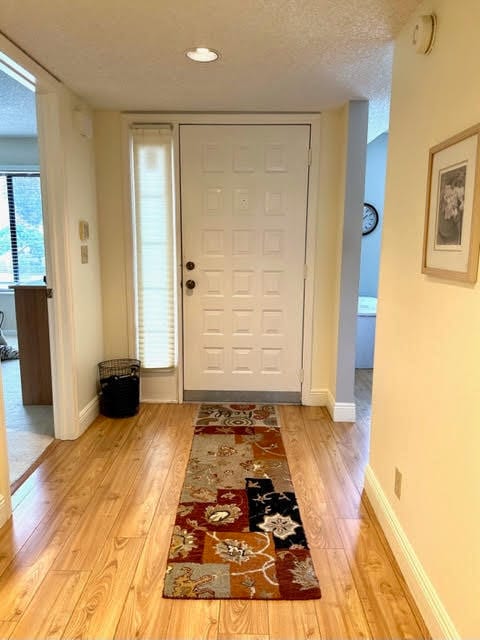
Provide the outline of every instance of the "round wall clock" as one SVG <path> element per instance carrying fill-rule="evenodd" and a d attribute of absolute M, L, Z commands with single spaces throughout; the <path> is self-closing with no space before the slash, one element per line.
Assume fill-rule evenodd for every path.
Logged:
<path fill-rule="evenodd" d="M 374 206 L 368 203 L 364 203 L 363 214 L 362 235 L 367 235 L 374 231 L 378 224 L 379 220 L 379 216 L 378 212 Z"/>

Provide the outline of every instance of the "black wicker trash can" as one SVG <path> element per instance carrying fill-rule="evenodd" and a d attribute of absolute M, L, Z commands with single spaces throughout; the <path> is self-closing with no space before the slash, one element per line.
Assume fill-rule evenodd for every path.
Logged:
<path fill-rule="evenodd" d="M 127 417 L 135 415 L 138 411 L 139 405 L 139 383 L 140 361 L 135 359 L 116 359 L 102 362 L 98 364 L 100 387 L 100 411 L 102 415 L 109 417 Z"/>

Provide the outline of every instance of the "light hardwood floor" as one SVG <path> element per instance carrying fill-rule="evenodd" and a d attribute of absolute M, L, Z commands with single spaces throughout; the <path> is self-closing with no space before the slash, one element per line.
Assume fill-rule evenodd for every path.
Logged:
<path fill-rule="evenodd" d="M 279 407 L 285 442 L 295 488 L 323 595 L 319 601 L 274 602 L 258 601 L 175 601 L 162 598 L 163 577 L 177 502 L 190 449 L 196 405 L 143 405 L 138 416 L 130 419 L 99 418 L 77 442 L 60 442 L 14 495 L 14 517 L 0 532 L 0 638 L 185 639 L 289 640 L 311 638 L 429 638 L 427 632 L 369 506 L 361 494 L 368 447 L 368 422 L 333 424 L 324 409 L 290 406 Z"/>

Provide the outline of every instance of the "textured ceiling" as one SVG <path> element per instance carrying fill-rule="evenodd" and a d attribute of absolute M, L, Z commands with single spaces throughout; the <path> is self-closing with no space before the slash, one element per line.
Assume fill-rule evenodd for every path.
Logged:
<path fill-rule="evenodd" d="M 2 0 L 1 21 L 3 32 L 94 106 L 102 109 L 196 111 L 318 111 L 337 106 L 350 99 L 371 99 L 373 115 L 384 124 L 389 102 L 392 40 L 421 0 L 202 0 L 140 0 L 133 4 L 130 0 L 22 0 L 22 10 L 18 11 L 18 0 Z M 193 46 L 208 46 L 221 52 L 221 59 L 213 64 L 201 65 L 188 61 L 183 52 Z"/>
<path fill-rule="evenodd" d="M 35 94 L 0 70 L 0 136 L 36 136 L 36 119 Z"/>

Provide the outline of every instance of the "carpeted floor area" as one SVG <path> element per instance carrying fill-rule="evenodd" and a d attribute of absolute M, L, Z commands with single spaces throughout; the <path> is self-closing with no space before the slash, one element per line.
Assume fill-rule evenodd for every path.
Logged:
<path fill-rule="evenodd" d="M 33 432 L 7 429 L 7 435 L 10 481 L 11 484 L 25 473 L 36 461 L 54 439 L 53 437 L 45 434 L 38 434 Z"/>
<path fill-rule="evenodd" d="M 53 410 L 51 405 L 23 405 L 22 400 L 19 360 L 8 360 L 1 363 L 2 370 L 3 392 L 7 428 L 11 430 L 27 431 L 35 433 L 54 436 L 53 415 Z"/>
<path fill-rule="evenodd" d="M 18 479 L 37 459 L 54 439 L 53 409 L 51 405 L 23 405 L 22 398 L 20 372 L 20 360 L 2 360 L 1 367 L 6 424 L 7 428 L 8 450 L 11 483 Z M 7 336 L 8 344 L 17 347 L 17 342 L 15 336 Z"/>

